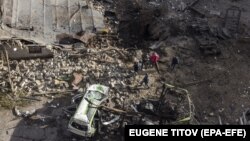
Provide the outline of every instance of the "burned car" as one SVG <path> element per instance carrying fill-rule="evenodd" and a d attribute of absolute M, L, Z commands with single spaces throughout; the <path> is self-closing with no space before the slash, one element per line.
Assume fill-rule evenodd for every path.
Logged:
<path fill-rule="evenodd" d="M 109 95 L 108 96 L 109 88 L 109 87 L 103 85 L 95 84 L 89 87 L 86 92 L 77 108 L 76 112 L 70 120 L 68 126 L 69 131 L 70 131 L 78 135 L 87 137 L 91 137 L 95 134 L 96 130 L 95 115 L 96 115 L 98 106 L 103 102 L 108 99 Z"/>

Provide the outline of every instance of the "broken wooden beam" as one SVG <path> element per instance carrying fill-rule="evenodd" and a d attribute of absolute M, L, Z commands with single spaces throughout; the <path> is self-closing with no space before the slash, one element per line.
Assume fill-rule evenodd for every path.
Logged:
<path fill-rule="evenodd" d="M 3 47 L 4 54 L 6 61 L 8 69 L 8 78 L 11 89 L 11 92 L 15 92 L 14 91 L 13 83 L 11 79 L 10 66 L 9 59 L 9 55 L 5 47 Z"/>
<path fill-rule="evenodd" d="M 61 91 L 47 92 L 37 93 L 33 93 L 32 96 L 45 96 L 49 94 L 62 94 L 74 92 L 76 90 L 69 90 L 67 91 Z"/>
<path fill-rule="evenodd" d="M 13 42 L 16 42 L 20 40 L 7 40 L 7 41 L 2 42 L 3 46 L 7 46 L 7 48 L 5 48 L 9 55 L 9 59 L 14 60 L 28 59 L 43 58 L 52 58 L 53 56 L 53 52 L 48 49 L 43 45 L 41 45 L 33 43 L 29 44 L 25 44 L 21 42 L 15 43 L 13 45 Z"/>

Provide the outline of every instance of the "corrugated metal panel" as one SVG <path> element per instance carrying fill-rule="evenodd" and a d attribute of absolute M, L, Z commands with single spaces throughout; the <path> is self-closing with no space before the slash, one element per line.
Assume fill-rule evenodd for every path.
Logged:
<path fill-rule="evenodd" d="M 26 39 L 30 39 L 40 43 L 48 44 L 57 42 L 57 36 L 63 34 L 74 36 L 87 31 L 93 31 L 94 27 L 99 29 L 104 28 L 103 17 L 98 11 L 93 10 L 91 4 L 89 7 L 85 0 L 4 0 L 2 6 L 3 12 L 2 25 L 3 29 L 9 32 L 14 36 L 20 37 Z"/>

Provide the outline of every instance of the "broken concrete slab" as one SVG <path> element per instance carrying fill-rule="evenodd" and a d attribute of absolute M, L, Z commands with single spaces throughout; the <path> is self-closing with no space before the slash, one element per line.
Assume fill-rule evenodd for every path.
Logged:
<path fill-rule="evenodd" d="M 73 73 L 74 79 L 72 83 L 72 85 L 77 86 L 83 79 L 83 75 L 79 73 Z"/>
<path fill-rule="evenodd" d="M 15 106 L 13 110 L 14 110 L 14 114 L 17 116 L 22 117 L 26 117 L 24 118 L 29 117 L 35 114 L 36 110 L 34 109 L 30 111 L 23 111 L 17 110 L 19 109 Z"/>

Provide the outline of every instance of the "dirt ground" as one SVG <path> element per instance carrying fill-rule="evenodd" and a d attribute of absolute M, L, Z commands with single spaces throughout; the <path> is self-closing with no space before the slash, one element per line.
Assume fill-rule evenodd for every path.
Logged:
<path fill-rule="evenodd" d="M 155 94 L 157 87 L 161 86 L 163 82 L 189 90 L 194 107 L 194 116 L 191 124 L 220 124 L 219 119 L 221 119 L 222 124 L 236 125 L 240 125 L 240 118 L 245 111 L 250 108 L 250 47 L 250 39 L 233 39 L 221 41 L 219 47 L 221 50 L 221 55 L 217 56 L 206 56 L 202 54 L 195 45 L 192 37 L 184 35 L 179 35 L 174 37 L 170 37 L 166 40 L 166 44 L 156 50 L 160 55 L 161 58 L 159 62 L 160 74 L 157 73 L 154 68 L 149 68 L 144 70 L 139 73 L 129 86 L 136 89 L 146 72 L 150 77 L 150 90 L 143 87 L 139 87 L 139 91 L 129 93 L 127 89 L 124 99 L 128 99 L 139 100 L 145 98 L 158 98 L 159 96 Z M 0 114 L 1 118 L 0 123 L 2 127 L 0 130 L 0 141 L 70 141 L 87 140 L 100 141 L 105 140 L 109 141 L 114 140 L 123 140 L 122 131 L 113 130 L 107 134 L 106 129 L 110 127 L 103 128 L 103 131 L 91 139 L 83 138 L 70 133 L 67 129 L 69 118 L 63 112 L 63 107 L 70 105 L 70 100 L 74 94 L 69 93 L 65 94 L 55 94 L 53 99 L 43 97 L 40 101 L 33 101 L 25 107 L 20 107 L 23 111 L 36 109 L 36 114 L 30 118 L 23 118 L 15 116 L 12 110 L 1 108 Z M 170 66 L 172 56 L 179 56 L 180 62 L 172 72 Z M 146 51 L 143 49 L 136 49 L 125 54 L 129 59 L 132 54 Z M 127 66 L 126 71 L 132 70 L 133 61 L 126 61 L 122 62 Z M 113 97 L 123 97 L 123 94 L 119 95 L 112 91 Z M 101 62 L 96 61 L 96 66 L 102 65 Z M 94 81 L 93 83 L 101 82 L 100 80 Z M 247 15 L 244 12 L 244 17 Z M 118 47 L 123 49 L 123 46 Z M 245 11 L 250 12 L 245 9 Z"/>
<path fill-rule="evenodd" d="M 192 54 L 194 58 L 187 58 L 188 60 L 190 59 L 190 66 L 184 66 L 180 65 L 176 72 L 176 81 L 183 82 L 187 84 L 193 81 L 200 82 L 200 83 L 193 85 L 186 86 L 192 95 L 192 97 L 195 107 L 195 116 L 198 121 L 202 124 L 219 124 L 219 117 L 220 115 L 223 124 L 239 124 L 239 117 L 241 117 L 243 112 L 249 108 L 249 73 L 249 48 L 248 50 L 249 43 L 236 43 L 235 45 L 227 44 L 223 47 L 223 52 L 222 56 L 218 57 L 211 57 L 205 58 L 201 57 L 196 54 Z M 210 80 L 208 81 L 202 81 L 200 80 Z"/>

